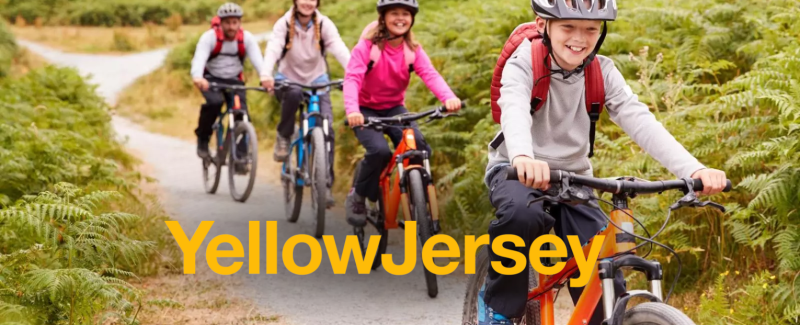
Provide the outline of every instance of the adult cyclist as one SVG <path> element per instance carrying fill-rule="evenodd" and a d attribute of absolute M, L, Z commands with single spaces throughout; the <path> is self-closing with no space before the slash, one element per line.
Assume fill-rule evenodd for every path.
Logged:
<path fill-rule="evenodd" d="M 350 52 L 340 35 L 336 25 L 319 11 L 320 0 L 294 0 L 292 8 L 275 23 L 272 34 L 265 51 L 264 68 L 261 77 L 263 87 L 272 92 L 276 81 L 287 80 L 303 84 L 324 84 L 329 82 L 326 53 L 330 52 L 344 68 L 350 60 Z M 276 90 L 276 96 L 281 102 L 281 117 L 277 129 L 277 136 L 274 152 L 274 160 L 282 162 L 287 158 L 290 139 L 294 132 L 295 120 L 299 106 L 304 97 L 303 90 L 294 85 Z M 333 116 L 330 95 L 324 90 L 318 90 L 320 111 L 330 121 L 328 131 L 331 141 L 331 148 L 334 148 Z M 329 169 L 329 181 L 327 185 L 327 206 L 331 208 L 335 204 L 330 189 L 334 180 L 333 164 L 334 160 L 334 149 L 328 153 Z M 273 76 L 273 70 L 277 62 L 281 63 L 275 76 Z"/>
<path fill-rule="evenodd" d="M 191 74 L 194 84 L 202 93 L 206 102 L 201 107 L 199 117 L 198 126 L 195 132 L 198 141 L 197 152 L 199 157 L 207 159 L 210 155 L 208 146 L 214 123 L 219 114 L 224 103 L 228 103 L 228 107 L 232 106 L 233 94 L 209 89 L 209 81 L 221 84 L 244 85 L 243 76 L 245 55 L 249 59 L 256 71 L 260 74 L 262 70 L 262 56 L 258 43 L 253 35 L 241 28 L 241 22 L 243 15 L 242 7 L 234 3 L 224 3 L 217 11 L 218 22 L 212 23 L 212 28 L 204 33 L 198 41 L 191 66 Z M 241 90 L 236 92 L 240 98 L 242 110 L 247 110 L 246 92 Z M 246 146 L 241 146 L 241 151 L 246 151 Z"/>

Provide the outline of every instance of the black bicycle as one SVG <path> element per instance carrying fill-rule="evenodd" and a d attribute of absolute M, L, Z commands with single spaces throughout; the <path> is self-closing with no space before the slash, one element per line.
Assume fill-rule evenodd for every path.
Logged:
<path fill-rule="evenodd" d="M 250 87 L 235 85 L 211 83 L 209 88 L 215 91 L 233 92 L 233 103 L 227 103 L 225 111 L 220 114 L 213 126 L 213 139 L 216 141 L 213 146 L 209 146 L 209 157 L 202 160 L 204 186 L 207 193 L 213 194 L 217 191 L 221 175 L 221 167 L 228 164 L 229 185 L 230 193 L 235 201 L 244 202 L 249 198 L 255 182 L 258 158 L 258 150 L 257 135 L 246 111 L 241 109 L 241 101 L 235 90 L 250 90 L 266 92 L 263 87 Z"/>

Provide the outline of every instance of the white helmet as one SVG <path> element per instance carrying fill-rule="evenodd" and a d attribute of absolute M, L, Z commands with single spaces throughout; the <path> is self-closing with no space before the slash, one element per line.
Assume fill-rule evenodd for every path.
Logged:
<path fill-rule="evenodd" d="M 566 19 L 589 20 L 612 21 L 616 19 L 617 11 L 616 0 L 531 0 L 531 6 L 536 15 L 546 19 Z"/>
<path fill-rule="evenodd" d="M 229 2 L 224 4 L 220 6 L 217 12 L 218 17 L 221 19 L 229 17 L 233 17 L 242 18 L 243 14 L 243 9 L 238 5 L 234 3 Z"/>
<path fill-rule="evenodd" d="M 385 10 L 391 7 L 400 6 L 406 7 L 414 15 L 418 14 L 419 9 L 419 5 L 417 0 L 377 0 L 377 9 L 381 14 Z"/>

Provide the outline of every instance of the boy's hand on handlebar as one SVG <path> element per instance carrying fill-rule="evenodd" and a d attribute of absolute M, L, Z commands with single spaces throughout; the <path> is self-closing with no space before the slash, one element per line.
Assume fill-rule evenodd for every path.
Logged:
<path fill-rule="evenodd" d="M 448 112 L 456 112 L 460 110 L 462 106 L 461 101 L 459 98 L 451 98 L 453 99 L 449 99 L 445 102 L 445 106 Z"/>
<path fill-rule="evenodd" d="M 525 156 L 518 156 L 513 159 L 512 164 L 518 172 L 518 179 L 525 186 L 544 191 L 548 190 L 550 187 L 550 171 L 549 166 L 546 162 Z"/>
<path fill-rule="evenodd" d="M 193 82 L 196 88 L 197 87 L 199 90 L 204 91 L 208 91 L 209 87 L 209 83 L 206 79 L 201 77 L 202 78 L 197 78 L 193 79 Z"/>
<path fill-rule="evenodd" d="M 269 78 L 261 81 L 261 83 L 262 87 L 266 89 L 270 94 L 274 93 L 275 80 L 273 78 Z"/>
<path fill-rule="evenodd" d="M 708 168 L 699 170 L 692 174 L 691 178 L 698 179 L 702 180 L 703 186 L 703 191 L 699 194 L 706 195 L 712 195 L 717 194 L 723 191 L 726 186 L 727 181 L 726 174 L 722 171 L 715 169 Z"/>
<path fill-rule="evenodd" d="M 364 124 L 364 116 L 359 112 L 355 112 L 347 115 L 348 125 L 351 127 L 355 127 L 360 126 Z"/>

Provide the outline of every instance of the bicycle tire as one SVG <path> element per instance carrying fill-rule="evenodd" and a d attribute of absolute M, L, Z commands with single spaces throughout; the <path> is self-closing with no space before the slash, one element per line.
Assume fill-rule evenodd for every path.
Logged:
<path fill-rule="evenodd" d="M 418 170 L 412 170 L 408 172 L 409 188 L 408 192 L 412 198 L 410 202 L 412 214 L 411 219 L 417 221 L 417 230 L 419 238 L 419 244 L 421 248 L 432 236 L 432 223 L 425 194 L 425 186 L 423 186 L 422 176 Z M 434 298 L 438 295 L 438 285 L 436 275 L 423 266 L 424 273 L 429 297 Z"/>
<path fill-rule="evenodd" d="M 218 157 L 220 144 L 218 143 L 209 146 L 209 158 L 202 159 L 203 172 L 204 188 L 207 194 L 215 194 L 218 189 L 221 177 L 221 164 Z M 220 130 L 216 129 L 210 138 L 214 138 L 214 142 L 218 142 L 216 134 Z M 212 170 L 208 169 L 213 166 Z"/>
<path fill-rule="evenodd" d="M 321 127 L 316 127 L 312 130 L 311 137 L 311 154 L 307 162 L 311 165 L 309 169 L 310 175 L 312 203 L 312 207 L 315 217 L 312 221 L 313 234 L 315 238 L 321 238 L 324 233 L 327 204 L 326 190 L 327 186 L 327 159 L 325 141 L 323 131 Z"/>
<path fill-rule="evenodd" d="M 243 203 L 247 200 L 252 192 L 257 173 L 258 159 L 258 149 L 257 136 L 254 127 L 248 122 L 241 121 L 236 123 L 234 130 L 229 143 L 229 160 L 228 169 L 230 193 L 234 200 Z M 241 157 L 239 159 L 246 159 L 249 164 L 249 177 L 243 192 L 239 192 L 235 183 L 235 164 L 237 163 L 234 159 L 234 154 L 237 148 L 237 139 L 241 136 L 246 137 L 248 149 L 247 158 Z"/>
<path fill-rule="evenodd" d="M 288 179 L 283 177 L 281 179 L 284 192 L 284 196 L 285 216 L 288 222 L 293 223 L 297 222 L 301 209 L 303 194 L 303 187 L 297 185 L 296 176 L 297 178 L 297 163 L 299 159 L 299 151 L 295 151 L 294 155 L 290 152 L 285 163 L 284 161 L 285 166 L 288 166 L 288 172 L 289 176 Z"/>
<path fill-rule="evenodd" d="M 667 304 L 654 302 L 646 302 L 635 306 L 627 311 L 623 319 L 623 325 L 696 325 L 691 319 L 679 310 Z"/>
<path fill-rule="evenodd" d="M 489 267 L 491 267 L 488 245 L 484 245 L 476 256 L 475 271 L 468 279 L 462 313 L 462 325 L 474 325 L 478 324 L 478 296 L 481 288 L 484 284 L 488 274 Z M 526 305 L 526 309 L 524 314 L 517 324 L 534 325 L 541 325 L 541 309 L 539 308 L 540 302 L 533 300 L 529 300 Z M 529 290 L 538 287 L 538 273 L 532 268 L 528 266 L 529 276 Z"/>

